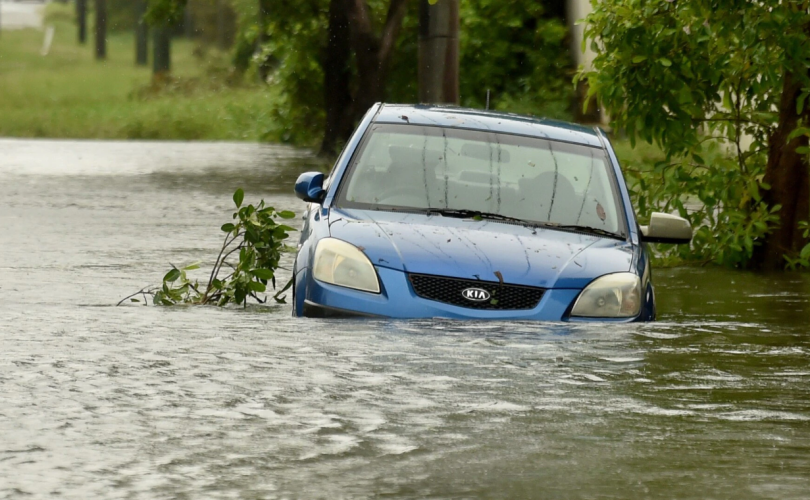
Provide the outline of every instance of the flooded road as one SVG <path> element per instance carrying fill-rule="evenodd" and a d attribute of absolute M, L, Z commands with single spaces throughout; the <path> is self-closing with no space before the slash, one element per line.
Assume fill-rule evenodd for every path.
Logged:
<path fill-rule="evenodd" d="M 297 174 L 320 166 L 312 158 L 289 148 L 242 144 L 108 143 L 0 140 L 0 498 L 164 499 L 179 498 L 760 498 L 789 499 L 810 498 L 810 279 L 807 275 L 767 276 L 713 269 L 660 270 L 655 275 L 661 322 L 647 325 L 559 325 L 428 320 L 409 322 L 294 320 L 287 306 L 223 309 L 209 308 L 113 307 L 119 299 L 161 278 L 170 265 L 213 260 L 221 242 L 218 227 L 230 217 L 234 188 L 245 187 L 247 201 L 269 200 L 277 209 L 303 210 L 290 192 Z"/>

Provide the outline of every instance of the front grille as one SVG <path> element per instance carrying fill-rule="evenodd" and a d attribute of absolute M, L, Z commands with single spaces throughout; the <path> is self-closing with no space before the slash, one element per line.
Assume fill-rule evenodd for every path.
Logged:
<path fill-rule="evenodd" d="M 409 279 L 416 294 L 421 297 L 427 299 L 473 309 L 498 310 L 523 310 L 532 309 L 537 306 L 546 289 L 517 285 L 503 284 L 496 282 L 481 281 L 420 274 L 409 274 Z M 477 302 L 464 297 L 463 292 L 469 288 L 486 290 L 490 295 L 490 300 Z"/>

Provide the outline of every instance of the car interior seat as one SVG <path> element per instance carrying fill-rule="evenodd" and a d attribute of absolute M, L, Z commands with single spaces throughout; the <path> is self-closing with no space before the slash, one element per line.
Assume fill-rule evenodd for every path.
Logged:
<path fill-rule="evenodd" d="M 563 174 L 549 171 L 532 178 L 524 178 L 519 180 L 519 199 L 521 200 L 518 217 L 529 220 L 548 221 L 564 224 L 576 224 L 582 204 L 582 198 L 578 196 L 570 181 Z"/>
<path fill-rule="evenodd" d="M 392 145 L 388 148 L 391 162 L 386 172 L 386 189 L 392 191 L 396 190 L 405 193 L 414 193 L 421 192 L 424 196 L 424 206 L 438 207 L 440 192 L 436 177 L 436 167 L 443 158 L 443 153 L 435 150 Z"/>

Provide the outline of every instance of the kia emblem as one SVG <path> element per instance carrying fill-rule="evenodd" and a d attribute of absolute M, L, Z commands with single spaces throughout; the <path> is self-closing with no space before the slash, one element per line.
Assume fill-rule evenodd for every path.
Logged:
<path fill-rule="evenodd" d="M 467 288 L 462 291 L 462 295 L 465 299 L 476 302 L 483 302 L 488 300 L 491 298 L 491 294 L 487 291 L 483 289 L 479 288 Z"/>

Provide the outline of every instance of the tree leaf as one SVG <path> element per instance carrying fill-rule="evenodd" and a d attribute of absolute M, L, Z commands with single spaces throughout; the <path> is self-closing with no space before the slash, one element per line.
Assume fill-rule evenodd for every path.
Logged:
<path fill-rule="evenodd" d="M 165 283 L 169 282 L 168 283 L 176 281 L 180 276 L 181 273 L 179 269 L 174 268 L 171 270 L 164 276 L 163 281 Z"/>
<path fill-rule="evenodd" d="M 283 211 L 278 213 L 278 216 L 282 218 L 283 219 L 290 219 L 295 218 L 296 214 L 294 212 L 290 211 Z"/>
<path fill-rule="evenodd" d="M 632 58 L 632 63 L 636 64 L 642 62 L 646 60 L 647 58 L 646 56 L 638 55 L 637 55 Z"/>
<path fill-rule="evenodd" d="M 222 231 L 228 233 L 232 232 L 235 228 L 236 227 L 234 224 L 230 223 L 225 223 L 221 228 Z"/>
<path fill-rule="evenodd" d="M 666 67 L 670 67 L 672 65 L 672 61 L 667 58 L 666 58 L 663 57 L 658 59 L 658 62 L 662 65 Z"/>
<path fill-rule="evenodd" d="M 244 192 L 242 188 L 238 188 L 235 192 L 233 196 L 233 200 L 237 208 L 240 208 L 244 199 Z"/>
<path fill-rule="evenodd" d="M 273 271 L 269 269 L 254 269 L 250 271 L 253 275 L 260 279 L 269 280 L 273 279 L 274 275 Z"/>

